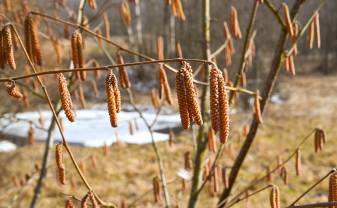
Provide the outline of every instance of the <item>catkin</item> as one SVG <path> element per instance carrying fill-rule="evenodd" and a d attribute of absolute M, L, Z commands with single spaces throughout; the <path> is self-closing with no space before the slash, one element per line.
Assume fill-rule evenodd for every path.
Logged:
<path fill-rule="evenodd" d="M 90 201 L 91 201 L 92 205 L 93 208 L 99 208 L 100 207 L 93 192 L 91 191 L 88 193 L 89 197 Z"/>
<path fill-rule="evenodd" d="M 27 139 L 28 137 L 28 145 L 34 145 L 35 143 L 34 128 L 31 126 L 30 125 L 28 132 Z"/>
<path fill-rule="evenodd" d="M 107 14 L 104 12 L 102 16 L 103 21 L 105 29 L 105 36 L 107 40 L 110 40 L 110 25 Z"/>
<path fill-rule="evenodd" d="M 184 76 L 182 71 L 180 69 L 176 74 L 176 90 L 178 101 L 178 103 L 180 115 L 182 126 L 184 129 L 188 129 L 190 126 L 190 118 L 188 108 L 187 100 L 184 83 Z"/>
<path fill-rule="evenodd" d="M 150 93 L 151 100 L 152 104 L 155 109 L 158 109 L 160 105 L 160 101 L 158 96 L 157 93 L 156 89 L 152 89 Z"/>
<path fill-rule="evenodd" d="M 66 116 L 70 122 L 74 122 L 75 120 L 75 116 L 74 107 L 71 98 L 70 93 L 68 89 L 67 82 L 63 74 L 62 73 L 58 73 L 60 74 L 57 74 L 57 78 L 59 87 L 59 93 L 63 110 L 64 110 Z"/>
<path fill-rule="evenodd" d="M 227 171 L 226 167 L 223 167 L 222 170 L 222 180 L 224 187 L 224 189 L 227 189 L 229 187 L 229 183 Z"/>
<path fill-rule="evenodd" d="M 7 93 L 11 96 L 15 98 L 19 99 L 23 98 L 23 95 L 15 84 L 14 82 L 9 82 L 11 83 L 6 84 Z"/>
<path fill-rule="evenodd" d="M 241 39 L 242 36 L 240 27 L 238 19 L 237 11 L 235 7 L 232 6 L 230 10 L 230 20 L 232 33 L 235 38 L 240 39 Z"/>
<path fill-rule="evenodd" d="M 97 9 L 97 5 L 96 0 L 88 0 L 88 4 L 91 9 L 96 10 Z"/>
<path fill-rule="evenodd" d="M 289 69 L 292 75 L 295 76 L 296 74 L 296 70 L 294 60 L 294 55 L 290 55 L 289 58 Z"/>
<path fill-rule="evenodd" d="M 223 24 L 224 26 L 224 39 L 227 40 L 231 39 L 231 36 L 228 25 L 226 21 L 225 20 Z"/>
<path fill-rule="evenodd" d="M 65 208 L 75 208 L 75 206 L 72 200 L 70 199 L 69 198 L 66 202 Z"/>
<path fill-rule="evenodd" d="M 280 171 L 280 175 L 285 185 L 289 184 L 288 183 L 288 174 L 287 170 L 285 166 L 282 166 Z"/>
<path fill-rule="evenodd" d="M 113 86 L 113 77 L 115 77 L 115 76 L 111 70 L 110 70 L 106 78 L 105 83 L 106 93 L 108 109 L 109 114 L 110 118 L 110 122 L 112 127 L 117 127 L 117 112 L 116 108 L 115 95 Z"/>
<path fill-rule="evenodd" d="M 119 70 L 118 73 L 119 71 L 119 76 L 121 83 L 121 85 L 123 89 L 130 88 L 131 86 L 131 84 L 129 80 L 128 74 L 126 70 L 125 66 L 119 66 Z M 116 58 L 117 56 L 117 64 L 122 65 L 124 64 L 124 60 L 122 55 L 118 53 L 117 52 Z"/>
<path fill-rule="evenodd" d="M 283 8 L 286 22 L 287 29 L 291 37 L 294 37 L 294 31 L 292 22 L 289 11 L 288 5 L 286 3 L 282 3 Z"/>
<path fill-rule="evenodd" d="M 65 185 L 65 167 L 63 157 L 63 145 L 64 144 L 60 143 L 56 145 L 56 149 L 55 154 L 56 163 L 58 171 L 58 175 L 59 181 L 62 185 Z"/>
<path fill-rule="evenodd" d="M 114 94 L 115 101 L 116 111 L 118 114 L 121 110 L 121 98 L 120 91 L 118 86 L 118 82 L 116 76 L 112 76 L 111 80 L 112 82 Z"/>
<path fill-rule="evenodd" d="M 88 208 L 89 206 L 88 207 L 89 199 L 89 194 L 86 194 L 81 200 L 81 208 Z"/>
<path fill-rule="evenodd" d="M 76 42 L 78 57 L 78 62 L 77 64 L 78 68 L 84 68 L 85 63 L 83 49 L 84 48 L 83 45 L 83 41 L 81 33 L 78 32 L 76 38 Z M 79 72 L 81 80 L 84 81 L 86 80 L 87 74 L 86 76 L 86 71 L 81 71 Z"/>
<path fill-rule="evenodd" d="M 216 136 L 214 131 L 212 127 L 210 126 L 208 130 L 208 150 L 211 152 L 215 153 L 216 151 Z"/>
<path fill-rule="evenodd" d="M 123 1 L 120 6 L 120 10 L 119 8 L 121 18 L 123 23 L 125 26 L 129 26 L 131 25 L 131 21 L 132 19 L 130 9 L 128 3 L 125 1 Z"/>
<path fill-rule="evenodd" d="M 328 198 L 329 202 L 337 201 L 337 172 L 333 173 L 329 178 L 329 194 Z M 337 208 L 336 204 L 335 206 L 330 206 L 330 208 Z"/>
<path fill-rule="evenodd" d="M 160 79 L 160 86 L 163 90 L 164 94 L 164 97 L 166 101 L 169 105 L 172 105 L 173 103 L 172 98 L 171 91 L 168 81 L 165 69 L 164 70 L 162 63 L 160 66 L 159 81 Z"/>
<path fill-rule="evenodd" d="M 314 44 L 315 30 L 315 25 L 314 21 L 312 21 L 309 26 L 309 40 L 308 38 L 309 42 L 309 48 L 312 49 Z"/>
<path fill-rule="evenodd" d="M 78 92 L 80 103 L 82 108 L 86 108 L 86 106 L 87 106 L 85 97 L 83 89 L 82 84 L 80 84 L 77 90 L 78 90 Z"/>
<path fill-rule="evenodd" d="M 270 196 L 270 202 L 271 208 L 280 208 L 280 193 L 279 189 L 276 185 L 272 185 Z"/>
<path fill-rule="evenodd" d="M 258 89 L 255 94 L 254 107 L 255 116 L 257 121 L 262 124 L 263 122 L 262 114 L 260 104 L 260 94 Z"/>
<path fill-rule="evenodd" d="M 16 65 L 14 55 L 14 51 L 12 39 L 11 31 L 10 27 L 12 26 L 5 26 L 3 29 L 3 45 L 5 53 L 5 57 L 8 65 L 14 70 L 16 69 Z"/>
<path fill-rule="evenodd" d="M 211 123 L 213 128 L 215 132 L 217 132 L 219 128 L 219 116 L 220 118 L 219 111 L 219 88 L 218 84 L 219 70 L 215 67 L 211 69 L 210 76 L 210 105 L 211 119 Z"/>
<path fill-rule="evenodd" d="M 184 158 L 184 166 L 186 170 L 192 170 L 192 164 L 193 162 L 192 161 L 191 154 L 188 150 L 186 153 L 185 151 Z"/>
<path fill-rule="evenodd" d="M 203 122 L 200 109 L 199 108 L 196 91 L 193 82 L 193 77 L 192 70 L 189 64 L 185 62 L 184 65 L 181 69 L 183 73 L 184 77 L 184 83 L 186 92 L 187 100 L 188 107 L 189 113 L 193 118 L 193 119 L 197 125 L 201 126 Z"/>
<path fill-rule="evenodd" d="M 155 204 L 156 203 L 160 202 L 161 197 L 159 196 L 161 196 L 160 193 L 160 182 L 158 177 L 156 175 L 153 179 L 153 190 Z"/>
<path fill-rule="evenodd" d="M 158 36 L 157 39 L 157 52 L 158 60 L 163 60 L 164 58 L 164 40 L 162 36 Z"/>
<path fill-rule="evenodd" d="M 320 30 L 319 18 L 319 14 L 317 11 L 314 18 L 315 31 L 314 29 L 315 35 L 315 39 L 316 47 L 319 48 L 321 47 L 321 43 Z"/>
<path fill-rule="evenodd" d="M 179 58 L 183 58 L 182 48 L 180 42 L 176 42 L 176 56 Z"/>
<path fill-rule="evenodd" d="M 226 91 L 226 87 L 225 85 L 223 76 L 221 74 L 218 76 L 219 96 L 219 115 L 220 113 L 219 119 L 220 123 L 219 125 L 220 139 L 221 143 L 226 143 L 228 139 L 229 133 L 229 109 L 228 96 Z"/>
<path fill-rule="evenodd" d="M 3 31 L 0 31 L 0 68 L 3 69 L 5 68 L 6 60 L 5 55 L 4 40 L 3 41 L 4 37 L 3 39 L 4 35 L 3 37 Z"/>
<path fill-rule="evenodd" d="M 298 176 L 300 175 L 301 165 L 301 150 L 298 148 L 296 151 L 296 156 L 295 165 L 296 175 Z"/>
<path fill-rule="evenodd" d="M 31 36 L 33 57 L 33 59 L 37 65 L 41 66 L 42 65 L 42 61 L 41 50 L 40 44 L 38 36 L 37 27 L 37 21 L 35 24 L 31 16 L 26 17 L 29 18 L 29 29 L 32 31 L 30 32 Z"/>
<path fill-rule="evenodd" d="M 72 34 L 71 39 L 71 50 L 72 60 L 74 67 L 75 68 L 79 68 L 78 65 L 79 61 L 78 54 L 77 41 L 77 37 L 79 33 L 80 32 L 76 31 Z M 78 72 L 75 72 L 75 75 L 77 79 L 81 77 L 80 76 Z"/>

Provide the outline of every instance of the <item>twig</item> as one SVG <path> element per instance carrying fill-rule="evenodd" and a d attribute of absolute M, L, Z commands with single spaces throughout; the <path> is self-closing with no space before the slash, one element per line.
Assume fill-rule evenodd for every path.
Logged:
<path fill-rule="evenodd" d="M 334 205 L 337 206 L 337 201 L 333 201 L 335 202 L 321 202 L 309 204 L 298 205 L 294 205 L 287 207 L 290 208 L 310 208 L 325 207 L 333 207 Z"/>
<path fill-rule="evenodd" d="M 293 206 L 301 199 L 306 195 L 313 189 L 318 185 L 324 180 L 332 174 L 336 172 L 337 170 L 334 168 L 330 171 L 324 176 L 316 182 L 311 186 L 304 192 L 293 202 L 292 202 L 290 206 L 287 207 L 289 208 Z"/>
<path fill-rule="evenodd" d="M 276 19 L 279 23 L 283 29 L 287 27 L 286 26 L 282 18 L 275 7 L 270 1 L 271 0 L 265 0 L 265 2 L 264 0 L 265 4 L 275 17 Z"/>

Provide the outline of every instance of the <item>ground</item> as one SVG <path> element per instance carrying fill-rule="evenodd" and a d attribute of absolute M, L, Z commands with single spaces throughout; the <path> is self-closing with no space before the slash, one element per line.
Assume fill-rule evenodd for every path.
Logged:
<path fill-rule="evenodd" d="M 234 187 L 233 194 L 237 193 L 249 184 L 256 176 L 264 173 L 266 166 L 274 167 L 277 163 L 276 155 L 279 155 L 282 161 L 292 153 L 301 140 L 315 128 L 319 127 L 326 130 L 328 139 L 323 151 L 319 153 L 314 153 L 313 134 L 301 148 L 302 154 L 302 171 L 299 177 L 295 176 L 294 159 L 285 165 L 288 171 L 289 181 L 285 186 L 277 173 L 273 175 L 273 183 L 280 187 L 282 207 L 287 206 L 312 184 L 323 176 L 336 166 L 336 155 L 335 146 L 337 142 L 334 138 L 337 132 L 334 126 L 336 118 L 337 107 L 336 84 L 337 76 L 324 76 L 318 75 L 287 77 L 283 77 L 278 87 L 278 92 L 285 101 L 281 104 L 270 104 L 265 115 L 263 127 L 259 129 L 258 134 L 249 154 L 245 161 L 244 166 Z M 158 174 L 158 168 L 151 145 L 137 145 L 115 144 L 109 147 L 109 154 L 105 157 L 101 148 L 92 148 L 72 147 L 75 156 L 83 165 L 85 175 L 95 191 L 105 201 L 119 203 L 123 200 L 138 207 L 163 207 L 162 203 L 155 205 L 153 201 L 152 188 L 152 178 Z M 20 148 L 16 151 L 9 153 L 0 153 L 0 159 L 2 166 L 0 176 L 0 207 L 6 207 L 12 203 L 14 207 L 27 207 L 31 199 L 35 180 L 33 179 L 23 188 L 16 188 L 12 180 L 13 176 L 20 180 L 27 173 L 36 177 L 36 173 L 32 174 L 35 162 L 40 164 L 44 146 L 42 144 Z M 180 207 L 186 207 L 189 190 L 185 193 L 181 192 L 181 180 L 177 175 L 177 171 L 183 167 L 183 156 L 185 152 L 194 150 L 190 132 L 184 132 L 176 135 L 177 142 L 172 148 L 166 143 L 159 143 L 159 150 L 162 155 L 168 180 L 172 201 Z M 48 171 L 48 175 L 45 181 L 42 195 L 37 207 L 64 207 L 64 202 L 68 193 L 80 198 L 85 195 L 86 190 L 72 166 L 69 157 L 65 155 L 67 185 L 63 186 L 57 184 L 54 157 L 53 151 Z M 223 166 L 231 166 L 234 157 L 243 141 L 239 137 L 243 124 L 249 124 L 251 112 L 232 114 L 230 146 L 226 148 L 219 163 Z M 325 180 L 304 198 L 300 203 L 326 201 L 328 193 L 328 180 Z M 269 207 L 269 191 L 262 192 L 246 201 L 239 203 L 235 207 L 257 207 Z M 218 199 L 210 197 L 206 186 L 201 196 L 200 207 L 213 207 Z M 94 155 L 96 162 L 96 167 L 92 161 L 90 155 Z M 263 182 L 257 186 L 258 189 L 269 183 Z M 209 158 L 214 156 L 208 153 Z"/>

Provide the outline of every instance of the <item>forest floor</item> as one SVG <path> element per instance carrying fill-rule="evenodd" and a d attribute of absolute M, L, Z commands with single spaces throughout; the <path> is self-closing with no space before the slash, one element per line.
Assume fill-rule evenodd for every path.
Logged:
<path fill-rule="evenodd" d="M 287 206 L 312 184 L 323 176 L 336 166 L 336 150 L 337 140 L 333 137 L 337 136 L 337 128 L 333 128 L 337 117 L 337 76 L 309 75 L 311 76 L 283 77 L 279 85 L 279 92 L 286 100 L 281 104 L 269 104 L 264 119 L 264 124 L 259 130 L 255 141 L 240 173 L 233 190 L 234 194 L 239 192 L 247 186 L 257 176 L 265 173 L 267 166 L 274 167 L 277 163 L 277 156 L 284 159 L 295 150 L 300 141 L 317 127 L 325 129 L 327 133 L 327 142 L 322 152 L 314 153 L 313 134 L 301 148 L 302 154 L 302 169 L 300 177 L 295 175 L 294 158 L 285 167 L 287 168 L 289 180 L 287 185 L 283 184 L 277 171 L 273 176 L 273 183 L 280 187 L 282 208 Z M 158 168 L 153 150 L 151 145 L 137 145 L 115 144 L 110 147 L 108 156 L 104 156 L 102 148 L 91 148 L 73 147 L 75 157 L 79 160 L 86 176 L 99 196 L 106 201 L 119 204 L 121 200 L 139 207 L 163 207 L 163 203 L 153 204 L 152 185 L 152 178 L 158 174 Z M 22 147 L 13 152 L 0 154 L 1 167 L 0 178 L 0 207 L 7 207 L 12 203 L 14 207 L 28 207 L 36 180 L 32 180 L 23 188 L 16 188 L 13 184 L 11 177 L 24 178 L 25 174 L 33 172 L 35 163 L 40 164 L 43 151 L 43 143 L 32 146 Z M 185 193 L 181 193 L 181 180 L 176 174 L 184 165 L 183 155 L 187 151 L 193 151 L 193 144 L 190 131 L 176 135 L 176 144 L 170 148 L 166 142 L 158 143 L 159 149 L 163 158 L 173 204 L 185 207 L 188 200 L 189 188 Z M 56 172 L 53 152 L 48 173 L 38 207 L 64 207 L 64 202 L 68 194 L 81 198 L 86 194 L 86 190 L 71 164 L 69 157 L 65 155 L 67 185 L 63 186 L 58 185 L 56 181 Z M 236 155 L 243 141 L 240 137 L 243 125 L 248 124 L 253 113 L 249 112 L 236 114 L 232 116 L 230 144 L 225 150 L 219 163 L 223 166 L 231 166 Z M 325 180 L 304 198 L 300 203 L 326 201 L 328 194 L 328 180 Z M 269 207 L 269 191 L 262 192 L 246 201 L 239 203 L 235 207 L 258 207 L 262 208 Z M 214 207 L 218 199 L 210 196 L 207 185 L 201 195 L 201 207 Z M 265 181 L 257 186 L 258 189 L 269 183 Z M 96 161 L 95 167 L 90 158 L 92 154 Z M 208 157 L 213 157 L 212 153 L 208 153 Z"/>

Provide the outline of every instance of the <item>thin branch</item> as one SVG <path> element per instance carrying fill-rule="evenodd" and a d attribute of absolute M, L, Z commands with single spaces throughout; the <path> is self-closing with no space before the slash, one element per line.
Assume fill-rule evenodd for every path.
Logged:
<path fill-rule="evenodd" d="M 330 171 L 324 176 L 316 182 L 311 186 L 304 192 L 289 206 L 287 207 L 289 208 L 293 206 L 301 199 L 306 195 L 313 189 L 328 177 L 332 174 L 336 172 L 337 171 L 336 168 L 334 168 Z"/>
<path fill-rule="evenodd" d="M 271 0 L 264 0 L 265 4 L 275 17 L 276 19 L 283 29 L 287 27 L 286 26 L 282 18 L 278 12 L 278 11 L 274 5 L 269 1 Z"/>
<path fill-rule="evenodd" d="M 337 201 L 333 201 L 335 202 L 321 202 L 309 204 L 298 205 L 294 205 L 287 207 L 290 208 L 310 208 L 325 207 L 333 207 L 334 205 L 337 206 Z"/>

